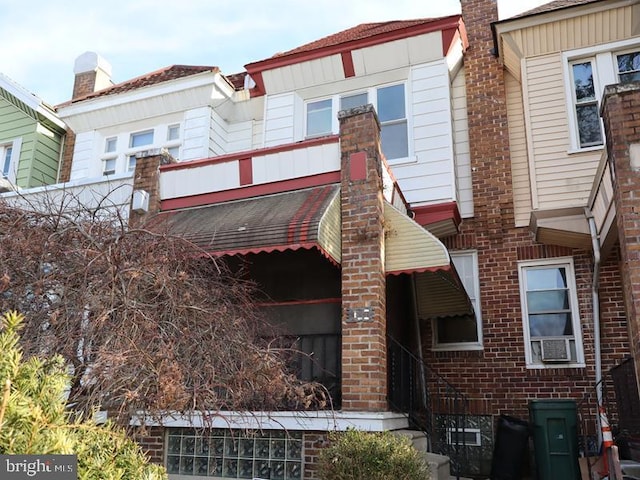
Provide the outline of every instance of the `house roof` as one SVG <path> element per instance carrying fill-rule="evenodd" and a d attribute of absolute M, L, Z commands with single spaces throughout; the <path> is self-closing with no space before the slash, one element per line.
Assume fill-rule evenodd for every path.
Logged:
<path fill-rule="evenodd" d="M 299 53 L 308 52 L 324 48 L 356 41 L 416 26 L 434 22 L 440 19 L 428 18 L 408 20 L 398 20 L 382 22 L 360 24 L 356 26 L 322 38 L 295 48 L 288 51 L 275 54 L 272 58 L 282 57 Z"/>
<path fill-rule="evenodd" d="M 538 14 L 546 13 L 562 9 L 590 3 L 594 3 L 599 2 L 604 0 L 555 0 L 532 9 L 510 18 L 518 18 L 525 17 Z"/>
<path fill-rule="evenodd" d="M 322 38 L 287 51 L 278 53 L 269 58 L 245 65 L 245 67 L 250 74 L 263 71 L 267 69 L 342 52 L 413 36 L 425 33 L 456 28 L 461 20 L 461 15 L 452 15 L 447 17 L 406 20 L 399 20 L 362 24 Z"/>
<path fill-rule="evenodd" d="M 169 81 L 194 75 L 205 72 L 219 72 L 219 68 L 215 66 L 172 65 L 117 84 L 112 86 L 69 101 L 57 106 L 59 107 L 86 100 L 135 90 Z"/>

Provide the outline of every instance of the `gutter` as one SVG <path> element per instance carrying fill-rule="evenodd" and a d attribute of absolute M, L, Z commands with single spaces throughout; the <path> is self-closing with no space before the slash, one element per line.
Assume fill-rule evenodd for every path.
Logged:
<path fill-rule="evenodd" d="M 595 368 L 596 394 L 598 406 L 602 406 L 602 373 L 601 350 L 600 327 L 600 321 L 599 286 L 601 258 L 600 245 L 595 220 L 591 211 L 585 207 L 585 213 L 589 226 L 592 241 L 593 251 L 593 259 L 594 263 L 593 268 L 592 295 L 592 305 L 594 328 L 594 346 Z M 599 443 L 602 435 L 600 428 L 597 428 Z"/>

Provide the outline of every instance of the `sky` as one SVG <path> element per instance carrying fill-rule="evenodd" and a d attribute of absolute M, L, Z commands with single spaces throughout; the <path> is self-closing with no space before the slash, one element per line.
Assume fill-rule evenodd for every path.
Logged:
<path fill-rule="evenodd" d="M 362 23 L 419 18 L 432 18 L 460 13 L 460 0 L 241 0 L 237 1 L 209 0 L 115 0 L 99 1 L 57 0 L 0 0 L 0 71 L 49 104 L 54 105 L 69 100 L 73 85 L 73 69 L 75 58 L 87 51 L 97 52 L 112 65 L 112 81 L 118 83 L 173 64 L 218 66 L 224 74 L 240 73 L 246 64 L 265 59 L 279 52 L 285 51 Z M 549 1 L 545 0 L 498 0 L 499 18 L 507 18 Z"/>

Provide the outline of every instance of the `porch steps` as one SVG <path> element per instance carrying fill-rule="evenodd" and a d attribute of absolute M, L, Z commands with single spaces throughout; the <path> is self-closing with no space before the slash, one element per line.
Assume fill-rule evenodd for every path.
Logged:
<path fill-rule="evenodd" d="M 450 459 L 446 456 L 433 453 L 427 451 L 427 439 L 424 432 L 413 430 L 399 430 L 394 432 L 394 433 L 408 437 L 416 449 L 422 452 L 426 459 L 431 469 L 431 480 L 452 480 L 456 478 L 450 474 Z M 469 480 L 462 477 L 460 477 L 460 480 Z"/>

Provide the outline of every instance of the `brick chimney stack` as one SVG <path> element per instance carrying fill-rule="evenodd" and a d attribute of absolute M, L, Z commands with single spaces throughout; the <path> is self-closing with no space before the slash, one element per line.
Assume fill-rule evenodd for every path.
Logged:
<path fill-rule="evenodd" d="M 386 284 L 384 265 L 384 201 L 382 191 L 380 129 L 376 114 L 371 104 L 340 112 L 341 178 L 342 260 L 342 410 L 375 412 L 387 410 Z"/>
<path fill-rule="evenodd" d="M 76 99 L 86 95 L 113 85 L 111 79 L 112 67 L 107 61 L 95 52 L 85 52 L 76 59 L 74 66 L 75 79 L 73 88 L 72 99 Z"/>

